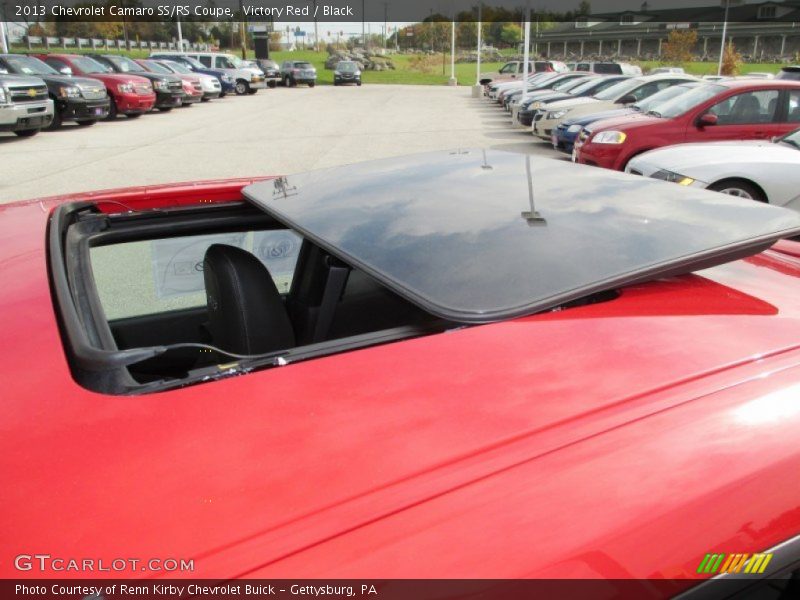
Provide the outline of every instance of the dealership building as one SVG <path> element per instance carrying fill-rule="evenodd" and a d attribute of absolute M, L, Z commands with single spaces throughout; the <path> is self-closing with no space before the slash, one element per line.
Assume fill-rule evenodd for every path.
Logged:
<path fill-rule="evenodd" d="M 703 7 L 653 9 L 645 1 L 637 11 L 586 15 L 571 22 L 562 22 L 549 29 L 533 30 L 532 50 L 536 53 L 556 59 L 623 58 L 658 59 L 671 30 L 694 30 L 697 34 L 695 53 L 699 60 L 718 57 L 720 50 L 725 12 L 724 0 L 720 4 Z M 783 0 L 749 3 L 731 0 L 728 8 L 726 37 L 745 58 L 754 62 L 792 61 L 800 51 L 800 0 Z"/>

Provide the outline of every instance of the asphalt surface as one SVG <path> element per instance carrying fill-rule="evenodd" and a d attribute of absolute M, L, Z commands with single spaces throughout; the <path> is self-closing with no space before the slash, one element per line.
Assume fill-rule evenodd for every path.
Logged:
<path fill-rule="evenodd" d="M 290 174 L 318 168 L 427 151 L 471 147 L 489 147 L 559 158 L 564 158 L 525 131 L 510 129 L 508 115 L 484 98 L 473 99 L 469 87 L 368 85 L 340 87 L 328 86 L 268 89 L 251 96 L 226 98 L 163 113 L 155 112 L 134 120 L 123 117 L 82 129 L 68 122 L 58 132 L 45 132 L 27 139 L 0 132 L 0 203 L 68 193 L 156 183 L 276 174 Z"/>

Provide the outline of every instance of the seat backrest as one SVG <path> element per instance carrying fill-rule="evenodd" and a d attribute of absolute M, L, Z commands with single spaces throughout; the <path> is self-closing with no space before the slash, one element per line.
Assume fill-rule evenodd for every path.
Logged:
<path fill-rule="evenodd" d="M 229 352 L 248 355 L 266 353 L 295 346 L 295 336 L 280 294 L 267 268 L 252 254 L 238 247 L 214 243 L 206 250 L 203 266 L 209 321 L 209 328 L 214 345 Z"/>

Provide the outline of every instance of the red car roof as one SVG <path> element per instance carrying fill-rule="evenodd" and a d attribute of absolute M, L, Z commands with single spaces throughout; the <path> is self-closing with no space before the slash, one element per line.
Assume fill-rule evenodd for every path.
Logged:
<path fill-rule="evenodd" d="M 799 533 L 800 448 L 793 444 L 800 421 L 800 306 L 797 301 L 800 260 L 776 250 L 695 274 L 629 287 L 614 301 L 543 314 L 360 350 L 164 393 L 133 397 L 107 396 L 87 391 L 71 380 L 50 295 L 44 240 L 52 200 L 0 206 L 0 259 L 5 277 L 0 292 L 0 329 L 4 336 L 4 402 L 0 403 L 0 469 L 7 484 L 0 499 L 5 531 L 0 546 L 0 573 L 5 577 L 30 577 L 13 569 L 13 556 L 42 549 L 54 556 L 173 556 L 196 559 L 193 577 L 638 577 L 692 577 L 706 551 L 761 551 Z M 243 181 L 131 192 L 122 202 L 188 202 L 208 195 L 230 200 Z"/>

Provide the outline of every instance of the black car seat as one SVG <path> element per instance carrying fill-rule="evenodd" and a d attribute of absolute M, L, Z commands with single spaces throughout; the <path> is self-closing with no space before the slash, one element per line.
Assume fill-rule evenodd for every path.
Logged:
<path fill-rule="evenodd" d="M 214 345 L 226 351 L 238 354 L 262 354 L 295 346 L 294 332 L 279 292 L 267 268 L 252 254 L 238 247 L 213 243 L 206 251 L 203 263 L 203 269 L 209 320 L 208 328 Z"/>
<path fill-rule="evenodd" d="M 749 94 L 740 97 L 735 104 L 731 113 L 731 122 L 736 123 L 754 123 L 760 121 L 761 111 L 761 104 L 756 96 Z"/>

